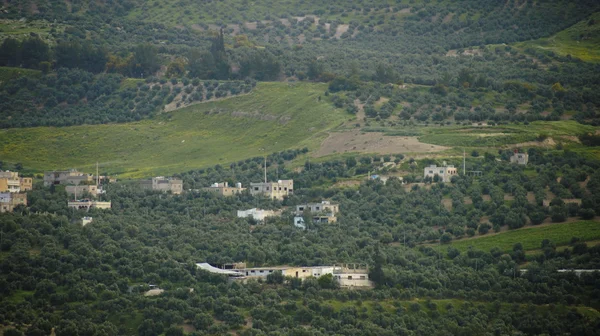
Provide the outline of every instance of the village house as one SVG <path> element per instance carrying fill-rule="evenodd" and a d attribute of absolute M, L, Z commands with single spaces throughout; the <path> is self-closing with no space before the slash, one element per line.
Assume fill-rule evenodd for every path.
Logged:
<path fill-rule="evenodd" d="M 207 263 L 198 263 L 196 267 L 212 273 L 226 275 L 233 279 L 256 279 L 260 278 L 265 279 L 268 275 L 280 271 L 284 277 L 288 277 L 304 279 L 311 277 L 317 278 L 330 273 L 342 288 L 353 287 L 366 287 L 370 288 L 374 287 L 373 282 L 369 280 L 369 271 L 367 265 L 350 264 L 346 264 L 330 266 L 313 266 L 305 267 L 283 266 L 247 268 L 243 262 L 240 267 L 226 268 L 215 267 Z"/>
<path fill-rule="evenodd" d="M 71 170 L 67 171 L 53 171 L 44 173 L 44 186 L 48 187 L 52 185 L 72 185 L 89 184 L 93 184 L 94 180 L 92 175 L 84 173 L 81 173 L 76 170 Z"/>
<path fill-rule="evenodd" d="M 27 206 L 27 197 L 25 193 L 1 192 L 0 193 L 0 213 L 7 212 L 11 212 L 19 205 Z"/>
<path fill-rule="evenodd" d="M 293 194 L 293 180 L 280 180 L 276 182 L 272 182 L 250 183 L 250 191 L 251 195 L 263 195 L 268 198 L 282 200 L 286 196 Z"/>
<path fill-rule="evenodd" d="M 74 200 L 68 201 L 68 207 L 70 208 L 84 210 L 88 211 L 93 208 L 98 209 L 110 209 L 111 207 L 111 201 L 100 201 L 87 199 L 84 199 L 80 200 Z"/>
<path fill-rule="evenodd" d="M 98 186 L 94 185 L 66 185 L 65 190 L 69 196 L 73 196 L 77 199 L 77 196 L 82 196 L 86 194 L 92 197 L 95 197 L 102 192 L 102 189 L 98 188 Z"/>
<path fill-rule="evenodd" d="M 231 196 L 242 193 L 247 188 L 243 188 L 241 183 L 237 183 L 236 182 L 235 187 L 230 187 L 227 181 L 222 183 L 215 183 L 210 186 L 211 187 L 202 188 L 205 190 L 211 192 L 213 192 L 222 196 Z"/>
<path fill-rule="evenodd" d="M 323 201 L 319 203 L 312 203 L 297 205 L 296 208 L 295 215 L 298 217 L 303 216 L 305 212 L 309 212 L 312 219 L 313 223 L 333 223 L 337 221 L 336 215 L 339 211 L 339 205 L 332 203 L 328 201 Z"/>
<path fill-rule="evenodd" d="M 237 213 L 237 217 L 240 218 L 252 218 L 257 221 L 264 221 L 266 217 L 277 217 L 281 215 L 281 211 L 267 210 L 252 208 L 253 209 L 245 210 L 238 210 Z"/>
<path fill-rule="evenodd" d="M 510 163 L 521 165 L 527 165 L 528 163 L 528 159 L 529 155 L 526 153 L 518 153 L 516 150 L 513 155 L 510 158 Z"/>
<path fill-rule="evenodd" d="M 458 169 L 451 165 L 443 166 L 439 167 L 435 165 L 431 165 L 424 168 L 424 178 L 434 178 L 436 174 L 439 176 L 440 180 L 447 183 L 450 182 L 452 177 L 458 175 L 457 170 Z"/>
<path fill-rule="evenodd" d="M 6 170 L 8 171 L 0 171 L 0 192 L 8 192 L 17 193 L 32 190 L 32 178 L 26 177 L 19 177 L 19 172 L 13 172 Z"/>
<path fill-rule="evenodd" d="M 183 189 L 183 182 L 181 179 L 177 179 L 166 177 L 158 176 L 160 177 L 155 177 L 150 180 L 146 180 L 140 181 L 140 187 L 143 189 L 152 190 L 156 190 L 164 192 L 168 192 L 169 191 L 173 194 L 177 195 L 182 193 Z"/>

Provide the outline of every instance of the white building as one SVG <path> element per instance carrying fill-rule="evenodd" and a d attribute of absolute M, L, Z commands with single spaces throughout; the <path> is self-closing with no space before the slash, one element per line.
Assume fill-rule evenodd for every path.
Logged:
<path fill-rule="evenodd" d="M 293 180 L 279 180 L 276 182 L 268 182 L 254 183 L 250 183 L 250 191 L 251 195 L 263 195 L 269 198 L 274 199 L 282 200 L 286 196 L 293 194 Z"/>
<path fill-rule="evenodd" d="M 258 221 L 263 221 L 267 217 L 275 217 L 280 216 L 281 212 L 279 211 L 270 210 L 266 210 L 254 208 L 247 210 L 238 210 L 237 213 L 237 217 L 240 218 L 248 218 L 250 217 Z"/>
<path fill-rule="evenodd" d="M 306 225 L 303 217 L 301 216 L 295 216 L 293 220 L 294 220 L 294 226 L 298 228 L 300 228 L 304 230 L 306 229 Z"/>
<path fill-rule="evenodd" d="M 457 170 L 458 169 L 451 165 L 439 167 L 435 165 L 431 165 L 428 167 L 424 168 L 424 178 L 429 177 L 433 179 L 437 174 L 441 180 L 446 183 L 451 181 L 452 176 L 458 176 Z"/>
<path fill-rule="evenodd" d="M 526 153 L 519 153 L 515 151 L 515 152 L 510 158 L 510 163 L 515 163 L 521 165 L 527 165 L 528 163 L 528 154 Z"/>
<path fill-rule="evenodd" d="M 86 225 L 91 223 L 93 220 L 93 218 L 88 216 L 84 217 L 83 216 L 81 220 L 82 222 L 82 226 L 86 226 Z"/>

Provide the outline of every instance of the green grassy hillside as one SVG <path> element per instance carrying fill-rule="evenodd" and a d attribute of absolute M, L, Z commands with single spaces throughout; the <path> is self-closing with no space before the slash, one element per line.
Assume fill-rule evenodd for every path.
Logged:
<path fill-rule="evenodd" d="M 577 237 L 584 241 L 588 241 L 595 240 L 600 238 L 600 222 L 596 221 L 577 221 L 579 222 L 551 224 L 545 226 L 533 227 L 529 227 L 483 237 L 471 239 L 465 239 L 453 242 L 452 246 L 462 251 L 466 251 L 470 247 L 476 249 L 488 251 L 493 247 L 497 247 L 507 252 L 512 250 L 514 244 L 519 243 L 523 245 L 524 250 L 532 250 L 539 249 L 543 240 L 548 239 L 558 246 L 567 245 L 570 241 L 572 237 Z"/>
<path fill-rule="evenodd" d="M 563 56 L 569 55 L 587 62 L 600 62 L 600 13 L 595 13 L 588 18 L 548 38 L 544 38 L 536 40 L 519 43 L 516 46 L 538 48 L 551 51 Z"/>
<path fill-rule="evenodd" d="M 348 116 L 341 110 L 335 109 L 330 102 L 319 98 L 326 89 L 326 85 L 306 83 L 291 84 L 283 83 L 262 83 L 248 95 L 207 103 L 199 104 L 164 114 L 156 119 L 132 123 L 103 125 L 78 126 L 59 128 L 44 127 L 24 129 L 12 129 L 0 131 L 0 156 L 5 161 L 22 163 L 27 169 L 38 170 L 74 168 L 90 171 L 98 160 L 107 172 L 134 177 L 174 173 L 210 165 L 227 163 L 261 155 L 263 151 L 270 152 L 303 147 L 316 148 L 325 130 L 340 124 Z"/>

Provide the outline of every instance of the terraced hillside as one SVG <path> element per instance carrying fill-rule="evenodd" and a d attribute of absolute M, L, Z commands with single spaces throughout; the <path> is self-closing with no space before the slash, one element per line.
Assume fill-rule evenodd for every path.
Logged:
<path fill-rule="evenodd" d="M 327 85 L 303 83 L 292 84 L 278 83 L 260 83 L 255 90 L 244 96 L 229 98 L 221 101 L 202 103 L 164 114 L 155 119 L 131 123 L 56 128 L 44 127 L 21 129 L 11 129 L 0 131 L 0 156 L 5 161 L 20 162 L 29 168 L 37 170 L 68 168 L 91 169 L 97 160 L 108 171 L 129 176 L 144 176 L 178 172 L 208 165 L 223 164 L 288 148 L 316 147 L 324 136 L 323 131 L 338 125 L 349 116 L 343 111 L 336 108 L 322 96 Z"/>

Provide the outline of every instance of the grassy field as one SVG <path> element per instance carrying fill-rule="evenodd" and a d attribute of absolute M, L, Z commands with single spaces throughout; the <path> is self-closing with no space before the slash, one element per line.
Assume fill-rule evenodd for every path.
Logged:
<path fill-rule="evenodd" d="M 336 109 L 325 99 L 318 99 L 326 89 L 326 84 L 299 83 L 295 84 L 279 83 L 260 83 L 251 94 L 219 101 L 199 104 L 162 114 L 159 118 L 132 123 L 103 125 L 89 125 L 59 128 L 47 127 L 0 130 L 0 157 L 7 162 L 21 162 L 27 170 L 40 170 L 76 168 L 85 171 L 93 171 L 96 161 L 100 162 L 101 170 L 124 177 L 139 177 L 180 172 L 210 165 L 223 164 L 290 148 L 317 148 L 326 135 L 324 131 L 341 124 L 348 116 L 344 111 Z"/>
<path fill-rule="evenodd" d="M 534 250 L 539 249 L 543 240 L 548 239 L 558 246 L 567 245 L 570 241 L 572 237 L 577 237 L 584 241 L 590 241 L 600 239 L 600 222 L 596 221 L 580 221 L 571 223 L 560 223 L 537 227 L 529 227 L 492 235 L 479 238 L 458 240 L 450 245 L 462 251 L 466 251 L 470 247 L 476 249 L 488 251 L 494 247 L 497 247 L 506 252 L 511 251 L 514 244 L 519 243 L 523 245 L 524 250 Z"/>
<path fill-rule="evenodd" d="M 548 38 L 544 38 L 532 41 L 528 41 L 517 44 L 517 47 L 525 48 L 530 47 L 551 51 L 563 56 L 570 55 L 587 62 L 600 62 L 600 13 L 595 13 L 588 18 Z"/>
<path fill-rule="evenodd" d="M 419 128 L 420 132 L 425 135 L 418 137 L 422 142 L 445 146 L 478 147 L 498 147 L 504 145 L 516 144 L 534 141 L 540 136 L 552 138 L 556 142 L 573 142 L 572 137 L 582 133 L 595 132 L 596 127 L 580 124 L 574 121 L 564 121 L 546 122 L 536 121 L 527 125 L 523 124 L 515 124 L 486 127 L 455 126 L 447 127 L 435 127 Z"/>

